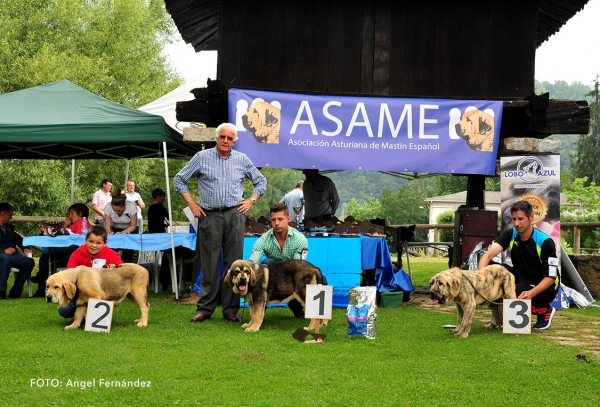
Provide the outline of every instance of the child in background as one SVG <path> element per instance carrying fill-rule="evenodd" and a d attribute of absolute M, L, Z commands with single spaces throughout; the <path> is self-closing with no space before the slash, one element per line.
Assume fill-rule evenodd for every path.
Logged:
<path fill-rule="evenodd" d="M 89 208 L 85 204 L 81 203 L 75 203 L 68 208 L 67 219 L 69 224 L 68 226 L 72 234 L 82 234 L 82 223 L 84 217 L 88 223 L 87 228 L 90 229 L 89 216 Z"/>

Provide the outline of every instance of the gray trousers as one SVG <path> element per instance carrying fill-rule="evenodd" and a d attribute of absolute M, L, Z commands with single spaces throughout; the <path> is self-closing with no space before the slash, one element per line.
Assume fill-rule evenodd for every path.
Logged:
<path fill-rule="evenodd" d="M 200 217 L 198 226 L 197 247 L 200 252 L 202 270 L 201 287 L 202 295 L 197 304 L 197 314 L 212 315 L 220 299 L 223 314 L 236 313 L 239 309 L 239 295 L 233 293 L 232 289 L 223 284 L 221 273 L 221 248 L 223 251 L 224 273 L 228 270 L 233 262 L 243 258 L 244 233 L 246 216 L 234 209 L 225 212 L 208 212 L 206 217 Z"/>

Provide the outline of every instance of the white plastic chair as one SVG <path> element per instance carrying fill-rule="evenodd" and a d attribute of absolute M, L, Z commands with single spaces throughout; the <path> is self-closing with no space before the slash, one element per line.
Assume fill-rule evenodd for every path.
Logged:
<path fill-rule="evenodd" d="M 138 264 L 146 268 L 151 272 L 152 276 L 152 281 L 155 294 L 159 292 L 159 283 L 160 261 L 162 255 L 162 251 L 139 251 Z"/>

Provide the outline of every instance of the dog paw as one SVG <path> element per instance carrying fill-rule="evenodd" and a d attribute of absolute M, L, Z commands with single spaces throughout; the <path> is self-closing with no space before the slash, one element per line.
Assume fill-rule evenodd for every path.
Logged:
<path fill-rule="evenodd" d="M 258 328 L 252 327 L 247 327 L 245 330 L 245 332 L 257 332 L 258 330 Z"/>
<path fill-rule="evenodd" d="M 468 336 L 468 332 L 459 332 L 454 335 L 457 338 L 467 338 Z"/>
<path fill-rule="evenodd" d="M 143 322 L 139 320 L 137 320 L 133 322 L 138 322 L 137 325 L 139 327 L 147 327 L 148 323 L 147 322 Z"/>
<path fill-rule="evenodd" d="M 495 323 L 491 321 L 490 322 L 484 325 L 483 328 L 486 329 L 498 329 L 502 328 L 502 326 Z"/>
<path fill-rule="evenodd" d="M 250 326 L 250 325 L 249 323 L 245 323 L 241 325 L 242 328 L 246 328 Z"/>
<path fill-rule="evenodd" d="M 67 326 L 63 329 L 68 330 L 75 329 L 79 328 L 79 325 L 72 324 Z"/>

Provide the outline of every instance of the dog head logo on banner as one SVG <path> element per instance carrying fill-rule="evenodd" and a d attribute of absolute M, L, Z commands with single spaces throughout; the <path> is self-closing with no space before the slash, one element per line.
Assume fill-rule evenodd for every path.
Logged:
<path fill-rule="evenodd" d="M 252 134 L 255 140 L 260 143 L 275 144 L 279 144 L 279 139 L 281 115 L 279 102 L 275 101 L 271 103 L 266 102 L 261 99 L 256 99 L 247 109 L 247 110 L 241 117 L 243 127 Z M 241 100 L 237 107 L 238 112 L 242 108 L 242 113 L 246 102 Z"/>
<path fill-rule="evenodd" d="M 494 113 L 492 109 L 486 109 L 482 111 L 474 107 L 468 107 L 465 111 L 460 120 L 455 126 L 455 130 L 459 137 L 465 140 L 470 149 L 474 151 L 485 151 L 489 152 L 493 151 L 494 143 Z"/>

